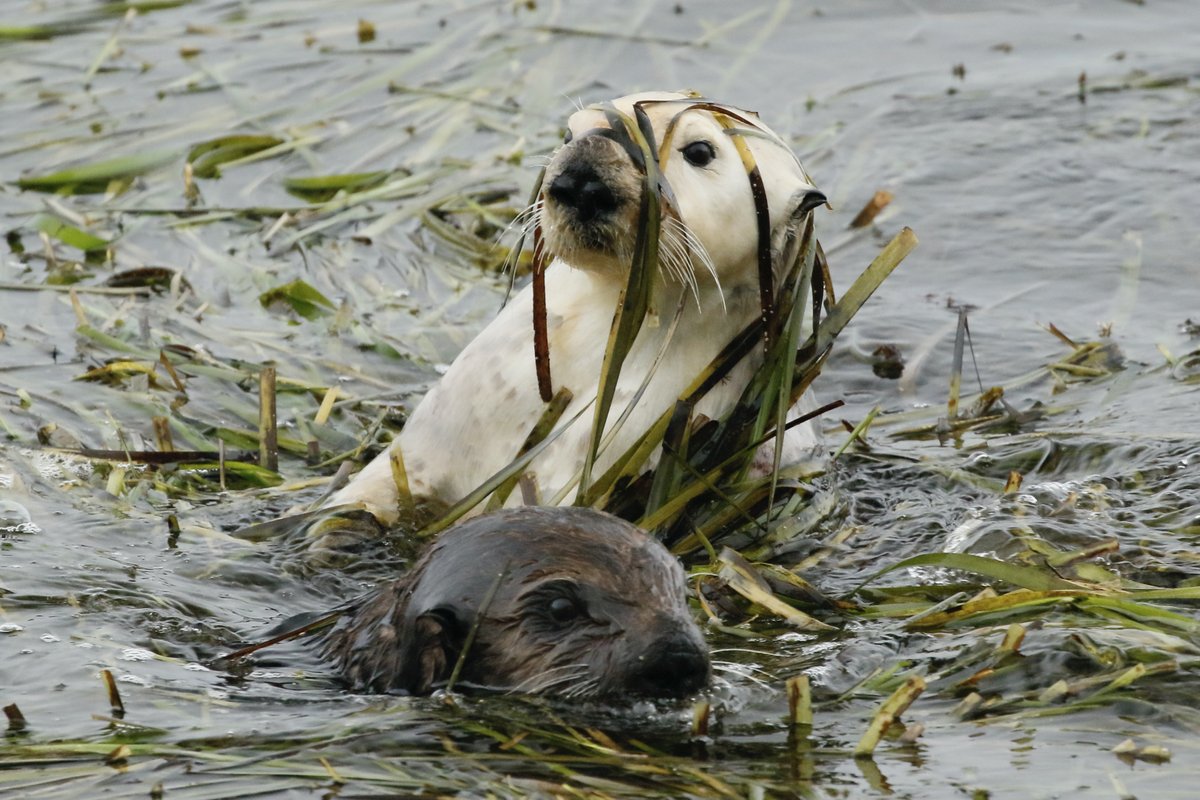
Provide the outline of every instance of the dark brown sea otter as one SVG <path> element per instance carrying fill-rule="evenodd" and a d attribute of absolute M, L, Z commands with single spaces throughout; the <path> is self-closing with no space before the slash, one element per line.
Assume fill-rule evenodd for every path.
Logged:
<path fill-rule="evenodd" d="M 326 639 L 325 651 L 356 690 L 425 694 L 448 681 L 473 626 L 477 625 L 457 682 L 523 693 L 555 693 L 570 696 L 686 696 L 706 686 L 711 673 L 705 642 L 686 605 L 684 570 L 661 544 L 621 519 L 588 508 L 528 508 L 501 511 L 469 520 L 441 536 L 405 577 L 380 587 L 344 617 Z"/>

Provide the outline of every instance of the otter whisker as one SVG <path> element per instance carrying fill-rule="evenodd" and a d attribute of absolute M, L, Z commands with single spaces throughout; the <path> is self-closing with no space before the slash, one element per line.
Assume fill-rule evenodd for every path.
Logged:
<path fill-rule="evenodd" d="M 582 682 L 562 693 L 564 697 L 573 698 L 595 696 L 599 694 L 599 680 L 594 677 Z"/>
<path fill-rule="evenodd" d="M 695 275 L 697 264 L 705 269 L 713 280 L 722 303 L 722 309 L 726 310 L 725 298 L 718 273 L 710 255 L 701 241 L 686 223 L 673 215 L 665 219 L 662 227 L 663 241 L 667 249 L 679 253 L 689 274 L 693 292 L 698 294 Z"/>
<path fill-rule="evenodd" d="M 712 666 L 714 674 L 733 675 L 765 686 L 770 682 L 778 681 L 778 676 L 764 668 L 753 665 L 742 664 L 737 662 L 713 661 Z"/>
<path fill-rule="evenodd" d="M 592 509 L 574 507 L 550 508 L 531 506 L 497 511 L 469 520 L 442 534 L 405 576 L 382 585 L 339 616 L 322 649 L 354 689 L 421 694 L 458 684 L 516 693 L 587 697 L 619 692 L 643 675 L 670 677 L 644 686 L 655 696 L 675 696 L 700 689 L 711 675 L 703 638 L 681 592 L 660 588 L 684 583 L 682 567 L 664 546 L 631 524 Z M 578 604 L 579 615 L 569 630 L 528 622 L 549 618 L 550 610 L 561 597 Z M 473 623 L 457 654 L 447 646 L 444 637 L 466 618 Z M 669 638 L 670 648 L 658 647 L 647 639 L 626 636 L 626 631 L 644 629 Z M 651 608 L 631 607 L 607 598 L 645 595 L 653 601 Z M 598 565 L 598 570 L 581 570 L 579 564 Z"/>
<path fill-rule="evenodd" d="M 543 199 L 539 196 L 537 200 L 519 212 L 498 236 L 496 241 L 501 241 L 517 231 L 523 240 L 532 236 L 534 230 L 540 225 L 543 213 Z M 508 274 L 510 281 L 508 293 L 511 293 L 516 276 L 517 266 L 521 251 L 514 245 L 509 251 L 501 267 L 502 274 Z"/>
<path fill-rule="evenodd" d="M 728 672 L 743 674 L 748 674 L 752 672 L 761 673 L 771 679 L 775 679 L 775 674 L 761 666 L 739 662 L 720 661 L 713 663 L 714 669 L 718 667 Z"/>
<path fill-rule="evenodd" d="M 559 685 L 574 681 L 580 677 L 587 674 L 588 668 L 586 664 L 580 663 L 573 663 L 553 667 L 531 676 L 514 685 L 507 692 L 511 694 L 520 693 L 534 694 L 543 693 Z"/>
<path fill-rule="evenodd" d="M 670 276 L 690 289 L 698 308 L 701 309 L 698 283 L 695 276 L 693 263 L 686 242 L 677 229 L 678 224 L 667 224 L 675 221 L 669 217 L 667 223 L 663 224 L 660 252 L 660 263 Z"/>
<path fill-rule="evenodd" d="M 505 228 L 501 233 L 500 237 L 506 236 L 516 229 L 522 233 L 527 234 L 531 232 L 541 218 L 543 207 L 543 199 L 539 196 L 536 200 L 521 210 Z"/>
<path fill-rule="evenodd" d="M 778 679 L 768 673 L 765 679 L 757 676 L 748 671 L 735 669 L 736 665 L 726 662 L 718 664 L 714 662 L 712 666 L 714 679 L 732 683 L 728 678 L 735 678 L 743 682 L 748 681 L 763 689 L 769 689 Z"/>
<path fill-rule="evenodd" d="M 759 650 L 748 648 L 729 647 L 725 648 L 715 649 L 711 651 L 714 655 L 718 654 L 733 653 L 738 653 L 752 656 L 773 657 L 777 654 L 771 651 Z"/>
<path fill-rule="evenodd" d="M 566 683 L 575 683 L 588 674 L 589 669 L 588 665 L 580 663 L 560 666 L 550 669 L 542 673 L 541 679 L 533 684 L 533 692 L 543 692 Z M 558 675 L 553 675 L 554 672 L 562 672 Z"/>

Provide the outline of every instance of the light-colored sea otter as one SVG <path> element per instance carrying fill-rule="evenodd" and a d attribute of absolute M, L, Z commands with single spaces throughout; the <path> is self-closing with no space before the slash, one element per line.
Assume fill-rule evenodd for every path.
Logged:
<path fill-rule="evenodd" d="M 774 259 L 774 281 L 780 280 L 779 256 L 794 244 L 808 213 L 825 202 L 790 149 L 752 113 L 700 103 L 690 95 L 648 92 L 616 99 L 610 106 L 634 119 L 636 103 L 652 125 L 655 143 L 669 142 L 657 160 L 671 192 L 662 218 L 660 255 L 653 293 L 654 305 L 623 365 L 605 432 L 626 416 L 596 460 L 597 475 L 636 442 L 738 333 L 760 315 L 760 227 Z M 567 141 L 552 155 L 533 214 L 550 259 L 545 275 L 550 374 L 554 390 L 568 388 L 573 399 L 557 425 L 567 427 L 530 464 L 538 503 L 569 503 L 589 446 L 593 417 L 586 407 L 595 400 L 609 334 L 634 253 L 645 174 L 617 140 L 604 106 L 583 108 L 570 117 Z M 456 502 L 512 461 L 546 407 L 535 372 L 532 290 L 528 286 L 466 347 L 414 411 L 392 447 L 400 447 L 412 494 Z M 385 523 L 397 518 L 397 496 L 391 463 L 385 452 L 326 501 L 326 506 L 357 504 Z M 757 347 L 695 409 L 714 420 L 732 408 L 762 356 Z M 760 219 L 738 141 L 747 146 L 760 175 L 770 219 Z M 816 443 L 811 427 L 789 430 L 783 459 L 793 462 Z"/>
<path fill-rule="evenodd" d="M 511 508 L 466 521 L 442 535 L 404 578 L 383 585 L 347 612 L 325 639 L 323 649 L 355 690 L 423 694 L 447 683 L 461 660 L 457 683 L 530 694 L 551 693 L 575 697 L 627 696 L 680 697 L 695 693 L 709 683 L 710 665 L 706 644 L 687 606 L 684 570 L 664 546 L 627 522 L 590 508 Z"/>

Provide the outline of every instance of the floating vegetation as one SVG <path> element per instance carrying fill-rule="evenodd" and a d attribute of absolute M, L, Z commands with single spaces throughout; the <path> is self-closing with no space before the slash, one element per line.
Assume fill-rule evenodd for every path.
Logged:
<path fill-rule="evenodd" d="M 16 186 L 22 189 L 68 195 L 105 193 L 115 195 L 127 190 L 134 179 L 158 169 L 175 160 L 179 156 L 176 151 L 160 150 L 113 158 L 37 176 L 24 176 L 15 181 Z"/>
<path fill-rule="evenodd" d="M 64 244 L 81 250 L 86 253 L 92 251 L 104 251 L 110 246 L 110 242 L 73 226 L 60 219 L 50 215 L 43 215 L 34 222 L 35 229 Z"/>
<path fill-rule="evenodd" d="M 8 727 L 0 755 L 0 794 L 35 797 L 225 797 L 249 794 L 738 797 L 918 796 L 937 785 L 968 796 L 1007 792 L 1191 797 L 1200 664 L 1197 449 L 1191 427 L 1199 372 L 1187 235 L 1172 234 L 1194 182 L 1194 71 L 1156 45 L 1134 72 L 1088 37 L 1071 50 L 1078 63 L 996 90 L 991 50 L 976 55 L 953 97 L 940 90 L 953 54 L 904 74 L 856 84 L 825 67 L 845 16 L 804 17 L 806 48 L 792 55 L 767 36 L 787 6 L 742 11 L 708 28 L 708 6 L 632 4 L 624 29 L 593 10 L 538 4 L 343 7 L 264 0 L 230 12 L 182 2 L 86 3 L 34 5 L 4 23 L 6 136 L 0 147 L 5 274 L 0 282 L 0 696 Z M 818 217 L 774 300 L 773 331 L 748 330 L 737 346 L 772 349 L 734 419 L 703 420 L 686 399 L 612 469 L 579 482 L 580 501 L 633 515 L 683 557 L 714 654 L 717 685 L 692 708 L 599 708 L 514 697 L 447 695 L 430 698 L 348 697 L 301 643 L 284 641 L 223 666 L 216 660 L 298 613 L 318 622 L 341 602 L 403 569 L 421 543 L 401 532 L 333 565 L 315 563 L 287 526 L 266 526 L 255 540 L 234 533 L 317 501 L 347 459 L 364 460 L 390 443 L 408 409 L 500 301 L 505 230 L 524 203 L 534 164 L 557 143 L 564 95 L 592 100 L 611 86 L 671 79 L 680 56 L 699 86 L 736 102 L 743 76 L 787 62 L 804 85 L 761 113 L 803 137 L 790 141 L 836 193 L 838 211 Z M 832 458 L 752 478 L 744 468 L 794 394 L 812 382 Z M 519 461 L 475 498 L 482 503 L 522 491 Z M 1027 15 L 995 35 L 1029 56 Z M 525 454 L 544 443 L 563 398 L 553 399 Z M 833 275 L 815 309 L 806 285 L 828 261 Z M 883 284 L 916 241 L 896 220 L 918 226 L 927 245 Z M 1118 4 L 1121 13 L 1163 20 L 1153 5 Z M 663 441 L 670 452 L 650 478 L 642 467 Z M 518 256 L 518 275 L 536 267 L 530 246 Z M 650 148 L 632 125 L 628 145 Z"/>
<path fill-rule="evenodd" d="M 390 176 L 388 172 L 376 172 L 287 178 L 283 183 L 284 188 L 291 194 L 307 202 L 318 203 L 328 202 L 340 193 L 348 193 L 373 188 L 380 185 Z"/>
<path fill-rule="evenodd" d="M 334 303 L 310 285 L 302 280 L 297 280 L 264 292 L 259 297 L 260 304 L 267 309 L 284 306 L 305 319 L 310 321 L 332 313 L 336 307 Z"/>
<path fill-rule="evenodd" d="M 276 152 L 285 143 L 283 139 L 267 135 L 229 135 L 210 140 L 196 145 L 189 151 L 186 161 L 192 166 L 194 176 L 198 178 L 210 179 L 219 177 L 223 167 L 243 162 L 253 157 Z"/>

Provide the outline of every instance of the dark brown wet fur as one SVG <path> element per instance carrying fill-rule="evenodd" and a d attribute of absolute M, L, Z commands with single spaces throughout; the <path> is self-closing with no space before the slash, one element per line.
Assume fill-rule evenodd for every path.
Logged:
<path fill-rule="evenodd" d="M 676 559 L 659 543 L 620 519 L 588 508 L 528 508 L 508 509 L 469 520 L 444 533 L 404 578 L 381 586 L 344 617 L 326 639 L 325 650 L 355 690 L 425 694 L 447 682 L 473 624 L 479 623 L 457 680 L 462 684 L 529 693 L 555 693 L 573 696 L 687 696 L 706 685 L 711 674 L 706 646 L 686 603 L 684 574 Z"/>

